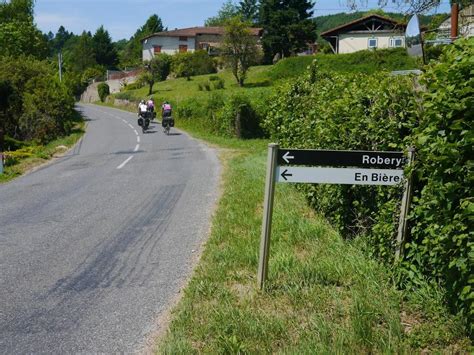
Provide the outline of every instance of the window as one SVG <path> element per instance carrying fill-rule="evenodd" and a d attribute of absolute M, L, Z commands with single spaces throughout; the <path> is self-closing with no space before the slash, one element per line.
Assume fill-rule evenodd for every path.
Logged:
<path fill-rule="evenodd" d="M 391 38 L 390 41 L 390 47 L 401 47 L 403 46 L 403 42 L 402 38 Z"/>
<path fill-rule="evenodd" d="M 368 48 L 377 48 L 377 44 L 378 42 L 377 38 L 369 38 L 368 41 Z"/>
<path fill-rule="evenodd" d="M 153 46 L 154 53 L 161 53 L 162 46 Z"/>
<path fill-rule="evenodd" d="M 179 39 L 179 41 L 186 41 L 189 39 L 185 36 L 180 36 Z"/>
<path fill-rule="evenodd" d="M 186 45 L 179 45 L 179 51 L 180 53 L 184 53 L 187 52 L 188 46 Z"/>

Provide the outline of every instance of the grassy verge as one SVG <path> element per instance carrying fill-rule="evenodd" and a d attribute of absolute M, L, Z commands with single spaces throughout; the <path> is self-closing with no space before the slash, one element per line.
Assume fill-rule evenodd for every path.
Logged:
<path fill-rule="evenodd" d="M 43 164 L 55 156 L 63 154 L 81 138 L 85 131 L 85 123 L 79 115 L 75 119 L 74 126 L 70 135 L 52 141 L 45 145 L 27 144 L 20 150 L 13 152 L 6 152 L 7 155 L 11 155 L 12 158 L 7 160 L 6 166 L 4 168 L 4 174 L 0 175 L 0 184 L 5 183 L 25 173 L 38 166 Z"/>
<path fill-rule="evenodd" d="M 224 148 L 225 171 L 223 179 L 223 195 L 215 215 L 211 235 L 197 269 L 173 315 L 169 330 L 159 343 L 156 352 L 165 354 L 186 353 L 325 353 L 448 352 L 469 353 L 470 341 L 464 334 L 461 321 L 448 313 L 443 303 L 443 293 L 434 285 L 419 285 L 416 289 L 400 292 L 393 286 L 391 270 L 365 255 L 363 240 L 345 241 L 325 221 L 308 208 L 301 194 L 291 186 L 283 184 L 277 186 L 276 192 L 269 278 L 266 290 L 261 293 L 256 286 L 256 277 L 262 208 L 266 146 L 267 142 L 261 140 L 243 141 L 214 137 L 195 126 L 188 120 L 183 127 L 195 136 Z"/>

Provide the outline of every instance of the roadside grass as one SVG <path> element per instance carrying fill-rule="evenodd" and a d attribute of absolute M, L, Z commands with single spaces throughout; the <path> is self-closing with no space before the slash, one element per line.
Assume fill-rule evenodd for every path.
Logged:
<path fill-rule="evenodd" d="M 256 284 L 264 182 L 266 149 L 267 141 L 260 140 L 248 141 L 218 138 L 188 123 L 187 129 L 192 135 L 224 148 L 221 157 L 224 161 L 223 194 L 214 217 L 212 231 L 199 264 L 178 305 L 175 309 L 168 332 L 159 342 L 156 351 L 161 354 L 194 353 L 399 353 L 421 352 L 469 353 L 471 344 L 463 330 L 462 322 L 457 317 L 450 315 L 443 301 L 443 292 L 434 285 L 426 284 L 401 292 L 394 287 L 392 270 L 366 255 L 363 240 L 345 241 L 327 222 L 308 207 L 302 195 L 290 185 L 279 184 L 276 190 L 268 281 L 264 292 L 259 291 Z"/>
<path fill-rule="evenodd" d="M 85 132 L 85 123 L 78 113 L 74 120 L 74 124 L 70 135 L 56 139 L 45 145 L 31 144 L 25 143 L 21 149 L 11 152 L 4 152 L 8 156 L 4 170 L 4 174 L 0 174 L 0 184 L 8 182 L 21 175 L 43 164 L 55 156 L 63 154 L 76 143 L 82 137 Z"/>

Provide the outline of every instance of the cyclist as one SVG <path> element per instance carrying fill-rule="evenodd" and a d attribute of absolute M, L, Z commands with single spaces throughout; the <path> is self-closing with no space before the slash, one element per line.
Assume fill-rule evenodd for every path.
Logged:
<path fill-rule="evenodd" d="M 168 118 L 172 116 L 172 108 L 169 102 L 167 101 L 165 101 L 162 105 L 162 118 Z"/>

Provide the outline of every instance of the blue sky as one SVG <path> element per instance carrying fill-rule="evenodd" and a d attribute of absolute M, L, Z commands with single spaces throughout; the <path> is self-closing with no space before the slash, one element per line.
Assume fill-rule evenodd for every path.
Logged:
<path fill-rule="evenodd" d="M 35 20 L 39 28 L 44 32 L 56 32 L 60 25 L 77 34 L 85 30 L 93 32 L 102 24 L 107 29 L 114 40 L 131 37 L 139 27 L 143 25 L 150 15 L 155 13 L 160 16 L 165 26 L 171 29 L 203 25 L 207 18 L 215 15 L 221 7 L 224 0 L 37 0 L 35 7 Z M 317 0 L 314 10 L 315 16 L 348 11 L 345 0 Z M 364 0 L 365 5 L 361 10 L 365 10 L 377 7 L 377 0 Z M 449 12 L 449 1 L 443 0 L 443 4 L 438 8 L 436 12 Z M 388 11 L 397 11 L 397 7 L 390 4 L 384 9 Z"/>

